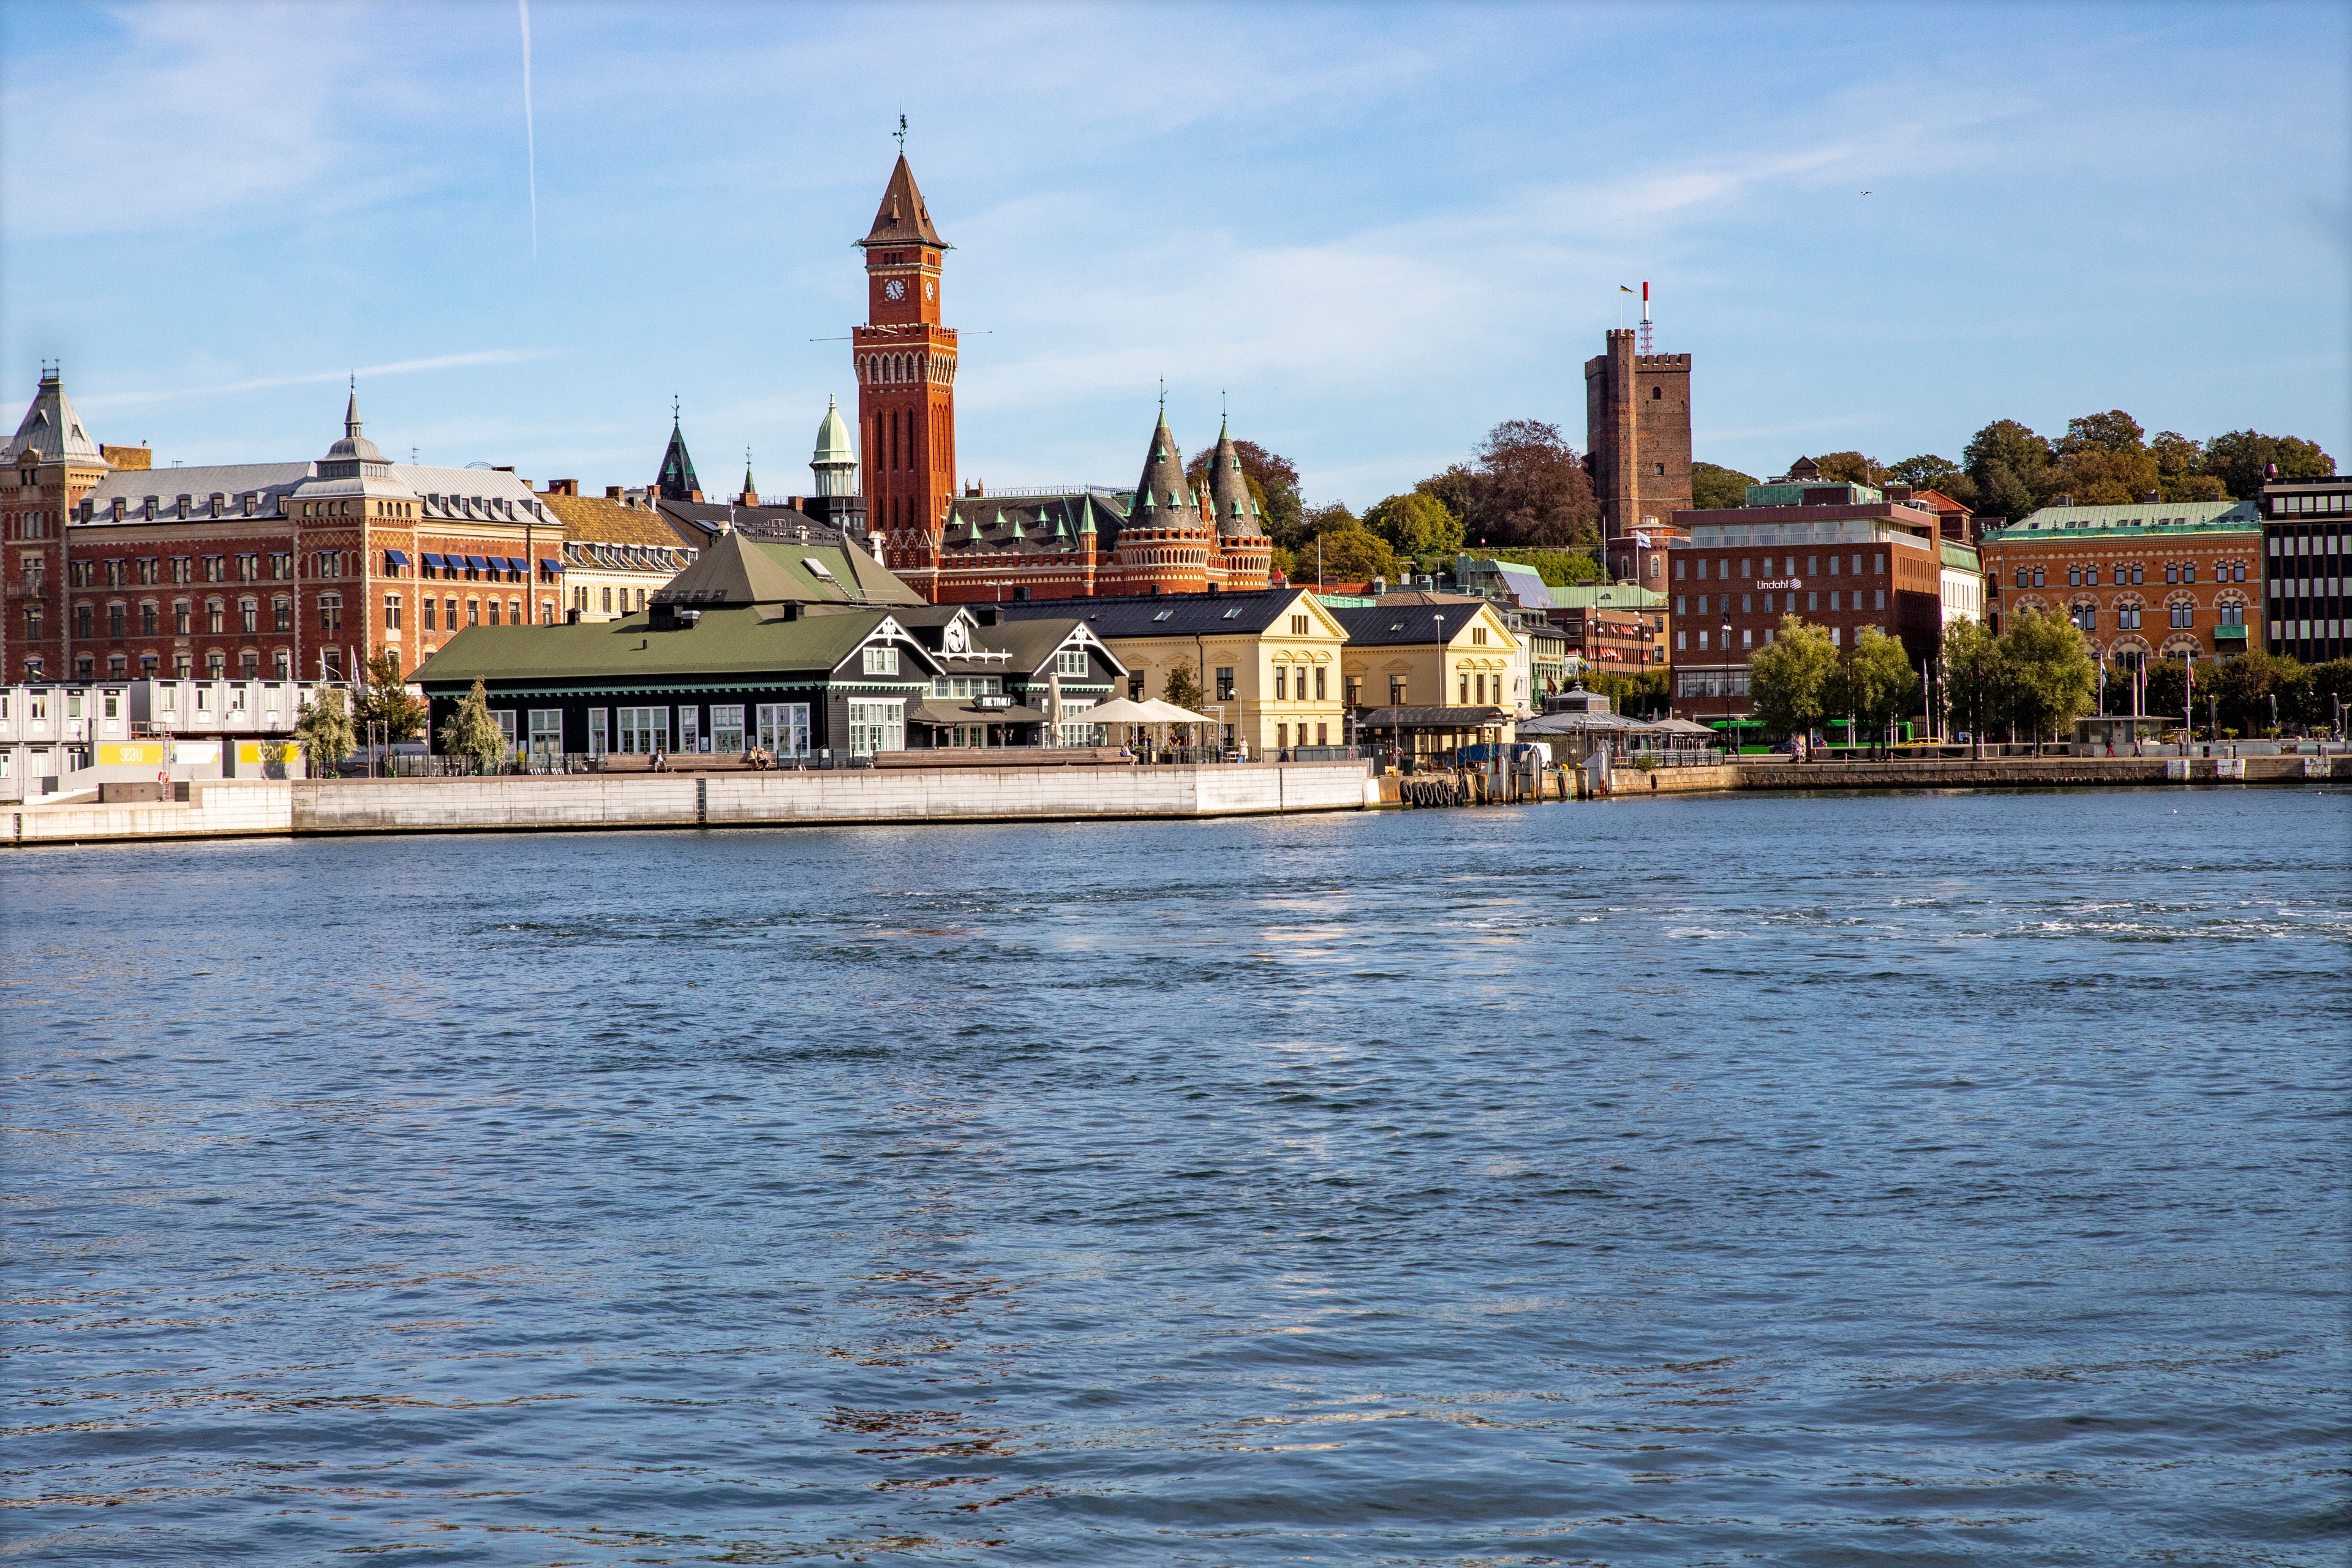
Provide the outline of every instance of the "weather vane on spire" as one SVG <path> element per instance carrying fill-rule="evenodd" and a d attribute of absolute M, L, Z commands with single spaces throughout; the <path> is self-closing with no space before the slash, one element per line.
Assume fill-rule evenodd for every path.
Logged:
<path fill-rule="evenodd" d="M 1166 386 L 1164 375 L 1159 379 L 1159 405 L 1160 413 L 1164 417 L 1166 395 Z"/>
<path fill-rule="evenodd" d="M 900 155 L 903 157 L 908 129 L 907 116 L 902 110 L 898 117 L 898 128 L 894 133 L 899 146 Z"/>

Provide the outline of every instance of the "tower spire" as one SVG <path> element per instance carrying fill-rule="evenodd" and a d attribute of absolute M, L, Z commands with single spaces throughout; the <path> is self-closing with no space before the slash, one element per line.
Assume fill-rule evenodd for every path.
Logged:
<path fill-rule="evenodd" d="M 362 432 L 362 423 L 356 402 L 356 380 L 355 372 L 351 374 L 345 425 L 347 437 L 358 437 Z"/>

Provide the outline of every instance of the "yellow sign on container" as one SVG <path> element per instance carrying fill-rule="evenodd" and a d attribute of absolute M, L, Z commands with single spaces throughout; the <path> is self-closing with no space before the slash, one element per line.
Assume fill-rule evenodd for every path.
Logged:
<path fill-rule="evenodd" d="M 99 766 L 161 766 L 164 759 L 164 743 L 161 742 L 100 742 L 97 748 L 97 762 Z"/>
<path fill-rule="evenodd" d="M 246 766 L 257 766 L 268 763 L 283 763 L 299 761 L 301 754 L 299 745 L 290 741 L 265 741 L 239 740 L 236 742 L 236 760 L 241 771 Z"/>

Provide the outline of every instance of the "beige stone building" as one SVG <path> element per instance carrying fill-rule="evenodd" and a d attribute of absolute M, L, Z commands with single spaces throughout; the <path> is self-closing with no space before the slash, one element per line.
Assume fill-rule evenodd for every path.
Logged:
<path fill-rule="evenodd" d="M 1308 747 L 1347 745 L 1340 664 L 1346 634 L 1337 616 L 1306 589 L 1286 587 L 1247 592 L 1128 595 L 1007 603 L 993 607 L 1008 620 L 1076 616 L 1109 647 L 1129 674 L 1126 696 L 1165 700 L 1170 673 L 1181 665 L 1190 671 L 1202 694 L 1197 708 L 1216 719 L 1218 744 L 1232 750 L 1245 744 L 1253 758 Z"/>

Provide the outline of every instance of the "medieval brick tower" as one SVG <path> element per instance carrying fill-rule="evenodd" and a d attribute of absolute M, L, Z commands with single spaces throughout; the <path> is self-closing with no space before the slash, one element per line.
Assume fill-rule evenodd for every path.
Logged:
<path fill-rule="evenodd" d="M 1607 353 L 1586 361 L 1588 464 L 1604 541 L 1612 542 L 1641 528 L 1673 525 L 1673 512 L 1692 507 L 1691 355 L 1636 353 L 1636 332 L 1622 328 L 1607 333 Z"/>
<path fill-rule="evenodd" d="M 869 528 L 886 535 L 886 563 L 933 601 L 947 510 L 956 489 L 953 386 L 957 365 L 957 333 L 940 324 L 941 261 L 948 244 L 937 234 L 903 153 L 897 163 L 869 232 L 860 242 L 868 276 L 868 322 L 853 330 L 853 357 L 859 390 L 860 445 L 863 448 Z"/>

